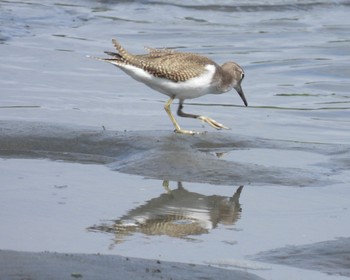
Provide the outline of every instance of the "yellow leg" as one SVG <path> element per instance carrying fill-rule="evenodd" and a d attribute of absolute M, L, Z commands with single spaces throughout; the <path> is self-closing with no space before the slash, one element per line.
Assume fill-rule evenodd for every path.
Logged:
<path fill-rule="evenodd" d="M 229 129 L 229 128 L 220 123 L 219 123 L 216 121 L 208 117 L 204 116 L 199 116 L 196 118 L 202 121 L 207 123 L 216 129 L 220 130 L 221 129 Z"/>
<path fill-rule="evenodd" d="M 189 114 L 182 111 L 183 107 L 183 100 L 180 100 L 179 106 L 177 112 L 178 115 L 182 117 L 198 119 L 202 121 L 207 123 L 216 129 L 229 129 L 229 128 L 208 117 L 194 114 Z"/>
<path fill-rule="evenodd" d="M 175 132 L 183 134 L 188 134 L 193 135 L 197 133 L 195 132 L 181 129 L 181 128 L 172 114 L 171 111 L 170 105 L 171 105 L 175 97 L 176 96 L 173 96 L 165 103 L 164 108 L 173 124 L 175 128 Z"/>

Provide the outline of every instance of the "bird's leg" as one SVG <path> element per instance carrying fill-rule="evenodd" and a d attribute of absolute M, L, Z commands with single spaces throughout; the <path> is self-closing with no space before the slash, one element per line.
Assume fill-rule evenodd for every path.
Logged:
<path fill-rule="evenodd" d="M 183 102 L 185 101 L 181 100 L 180 99 L 178 108 L 177 113 L 177 115 L 183 117 L 191 118 L 195 118 L 196 119 L 200 117 L 200 115 L 190 114 L 186 113 L 182 111 L 183 107 Z"/>
<path fill-rule="evenodd" d="M 199 115 L 191 114 L 186 113 L 182 111 L 183 107 L 183 100 L 180 100 L 179 105 L 177 112 L 178 115 L 182 117 L 193 118 L 201 120 L 204 122 L 208 123 L 208 124 L 217 129 L 229 129 L 229 128 L 208 117 Z"/>
<path fill-rule="evenodd" d="M 172 103 L 175 97 L 176 96 L 173 96 L 165 103 L 164 108 L 173 124 L 175 128 L 175 132 L 183 134 L 188 134 L 193 135 L 197 133 L 195 132 L 181 129 L 179 125 L 173 115 L 172 115 L 170 106 Z"/>

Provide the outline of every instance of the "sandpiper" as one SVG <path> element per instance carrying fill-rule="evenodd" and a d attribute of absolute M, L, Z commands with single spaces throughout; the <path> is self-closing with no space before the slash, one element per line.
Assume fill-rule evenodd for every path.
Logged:
<path fill-rule="evenodd" d="M 170 97 L 170 99 L 165 103 L 164 107 L 175 128 L 175 132 L 185 134 L 196 134 L 196 132 L 182 129 L 172 114 L 170 107 L 174 99 L 179 99 L 179 104 L 177 112 L 178 116 L 198 119 L 207 123 L 217 129 L 228 129 L 227 127 L 208 117 L 204 116 L 186 113 L 182 111 L 184 100 L 196 98 L 208 94 L 219 94 L 227 92 L 234 88 L 241 98 L 246 106 L 248 105 L 241 86 L 242 81 L 244 77 L 244 71 L 238 64 L 232 61 L 227 62 L 220 66 L 208 58 L 200 55 L 191 53 L 179 52 L 169 49 L 157 49 L 147 48 L 148 54 L 135 55 L 128 52 L 114 39 L 112 41 L 118 53 L 108 51 L 104 52 L 112 57 L 104 58 L 93 57 L 93 58 L 113 64 L 122 70 L 136 80 L 145 84 L 153 89 Z"/>

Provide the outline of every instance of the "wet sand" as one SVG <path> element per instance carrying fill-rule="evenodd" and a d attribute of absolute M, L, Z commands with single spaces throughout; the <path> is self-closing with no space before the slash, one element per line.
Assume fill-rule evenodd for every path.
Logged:
<path fill-rule="evenodd" d="M 340 238 L 340 239 L 299 246 L 289 246 L 282 248 L 278 248 L 270 251 L 262 252 L 257 255 L 253 259 L 271 263 L 287 265 L 302 268 L 319 271 L 321 271 L 330 275 L 334 275 L 350 277 L 349 257 L 350 251 L 350 238 Z"/>
<path fill-rule="evenodd" d="M 107 131 L 102 129 L 75 126 L 66 126 L 34 122 L 1 121 L 0 154 L 9 157 L 47 158 L 55 160 L 63 160 L 71 162 L 107 164 L 112 169 L 124 173 L 140 175 L 150 178 L 173 181 L 199 182 L 220 185 L 273 184 L 284 186 L 319 186 L 332 183 L 331 176 L 349 166 L 350 145 L 336 145 L 320 143 L 300 143 L 292 141 L 282 141 L 257 138 L 251 138 L 237 134 L 206 133 L 189 137 L 166 131 L 133 131 L 129 132 Z M 283 156 L 293 152 L 306 157 L 314 155 L 315 159 L 309 162 L 304 160 L 304 166 L 297 165 L 293 168 L 288 163 L 288 159 L 284 158 L 285 163 L 269 166 L 242 160 L 246 159 L 246 153 L 240 153 L 248 150 L 252 153 L 264 150 L 273 153 L 284 150 Z M 315 165 L 327 167 L 312 171 Z M 225 156 L 231 152 L 234 156 Z"/>
<path fill-rule="evenodd" d="M 253 274 L 236 270 L 230 270 L 217 268 L 206 265 L 187 264 L 172 262 L 167 262 L 156 260 L 150 260 L 109 255 L 68 254 L 50 253 L 46 252 L 38 253 L 19 252 L 0 250 L 0 262 L 1 266 L 0 275 L 1 279 L 15 280 L 32 279 L 41 280 L 53 279 L 51 280 L 82 279 L 94 280 L 127 279 L 163 279 L 167 280 L 186 279 L 226 279 L 249 280 L 258 280 L 263 278 L 258 277 Z"/>

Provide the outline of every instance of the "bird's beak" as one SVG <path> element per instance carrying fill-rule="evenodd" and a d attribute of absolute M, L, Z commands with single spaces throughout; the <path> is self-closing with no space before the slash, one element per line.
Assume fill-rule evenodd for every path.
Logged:
<path fill-rule="evenodd" d="M 249 106 L 248 105 L 247 101 L 244 95 L 244 93 L 242 89 L 240 84 L 235 87 L 235 88 L 237 92 L 243 101 L 245 105 L 245 106 Z"/>

